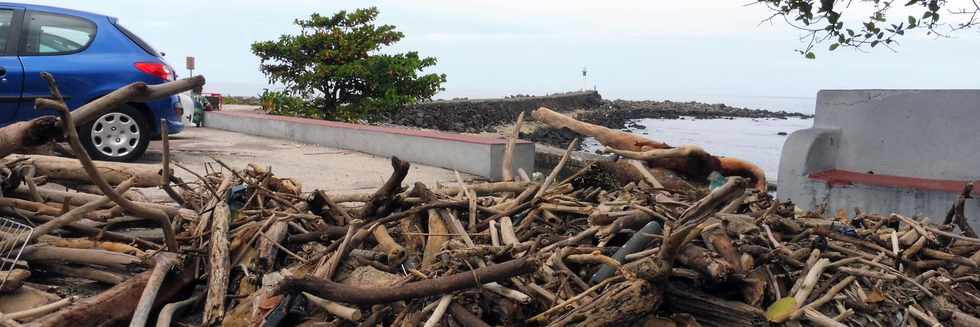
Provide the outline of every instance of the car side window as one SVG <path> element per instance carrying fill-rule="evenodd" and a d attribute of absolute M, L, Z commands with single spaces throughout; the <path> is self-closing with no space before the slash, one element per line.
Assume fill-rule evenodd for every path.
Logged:
<path fill-rule="evenodd" d="M 0 52 L 5 52 L 8 41 L 8 39 L 10 36 L 9 32 L 11 28 L 13 17 L 14 11 L 10 9 L 0 9 Z"/>
<path fill-rule="evenodd" d="M 53 55 L 73 53 L 85 49 L 94 38 L 96 34 L 96 27 L 94 23 L 82 18 L 39 12 L 29 12 L 25 40 L 21 55 Z"/>

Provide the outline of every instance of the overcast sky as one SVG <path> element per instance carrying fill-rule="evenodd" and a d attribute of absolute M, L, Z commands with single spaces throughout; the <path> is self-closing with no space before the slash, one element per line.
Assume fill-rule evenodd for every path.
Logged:
<path fill-rule="evenodd" d="M 264 76 L 257 70 L 258 59 L 250 53 L 250 43 L 298 31 L 292 20 L 314 13 L 329 14 L 339 10 L 377 5 L 380 10 L 379 23 L 394 25 L 407 36 L 395 47 L 400 50 L 417 50 L 440 61 L 433 71 L 448 74 L 447 89 L 436 98 L 470 97 L 479 98 L 521 94 L 541 94 L 596 87 L 605 98 L 695 100 L 780 109 L 808 110 L 818 89 L 853 88 L 980 88 L 978 57 L 980 50 L 980 34 L 975 30 L 958 33 L 952 40 L 913 35 L 903 40 L 896 53 L 882 48 L 864 53 L 844 48 L 830 54 L 823 50 L 830 44 L 820 45 L 816 60 L 807 60 L 792 50 L 802 47 L 799 32 L 781 22 L 760 23 L 768 15 L 764 7 L 746 5 L 750 0 L 642 1 L 567 0 L 563 1 L 455 0 L 407 1 L 237 0 L 173 0 L 165 1 L 125 0 L 40 0 L 31 2 L 84 10 L 118 17 L 121 22 L 164 53 L 179 74 L 186 75 L 184 56 L 196 56 L 198 71 L 208 78 L 207 90 L 238 95 L 253 95 L 267 85 Z M 588 82 L 581 78 L 582 67 L 588 69 Z"/>

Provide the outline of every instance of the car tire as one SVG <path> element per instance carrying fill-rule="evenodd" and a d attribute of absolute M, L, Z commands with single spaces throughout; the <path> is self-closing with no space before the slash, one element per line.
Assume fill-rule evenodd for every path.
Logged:
<path fill-rule="evenodd" d="M 129 162 L 139 158 L 147 149 L 151 136 L 151 129 L 146 112 L 129 105 L 123 106 L 101 115 L 94 120 L 80 127 L 78 132 L 81 142 L 92 159 L 96 160 Z"/>

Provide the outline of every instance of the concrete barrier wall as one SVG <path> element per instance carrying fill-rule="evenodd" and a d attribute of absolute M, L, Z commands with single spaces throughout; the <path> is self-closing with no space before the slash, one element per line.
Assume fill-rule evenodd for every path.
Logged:
<path fill-rule="evenodd" d="M 423 103 L 404 108 L 388 121 L 398 125 L 426 128 L 446 131 L 465 132 L 476 132 L 491 131 L 491 127 L 514 122 L 521 111 L 529 116 L 531 111 L 543 106 L 559 111 L 567 111 L 598 107 L 603 100 L 597 91 L 585 91 L 583 92 L 573 92 L 548 96 L 520 97 L 496 99 L 436 101 Z"/>
<path fill-rule="evenodd" d="M 980 130 L 977 123 L 980 119 L 980 90 L 825 90 L 818 93 L 814 126 L 836 128 L 841 130 L 840 145 L 836 165 L 838 169 L 865 172 L 871 170 L 878 174 L 940 179 L 980 179 Z"/>
<path fill-rule="evenodd" d="M 205 126 L 248 134 L 296 141 L 358 151 L 381 156 L 395 156 L 407 161 L 459 171 L 495 180 L 500 179 L 503 153 L 507 143 L 505 139 L 417 130 L 361 125 L 311 119 L 242 112 L 219 112 L 206 113 Z M 514 169 L 522 168 L 528 172 L 532 172 L 534 164 L 534 143 L 521 140 L 516 144 L 514 152 Z"/>
<path fill-rule="evenodd" d="M 778 198 L 792 201 L 802 208 L 810 210 L 825 204 L 832 213 L 841 208 L 852 214 L 855 207 L 867 212 L 888 213 L 895 212 L 907 215 L 922 214 L 933 218 L 932 222 L 941 221 L 966 182 L 980 180 L 980 130 L 975 123 L 980 120 L 980 90 L 826 90 L 818 93 L 814 127 L 792 133 L 784 145 L 778 176 Z M 975 228 L 980 228 L 980 199 L 967 200 L 967 211 Z"/>

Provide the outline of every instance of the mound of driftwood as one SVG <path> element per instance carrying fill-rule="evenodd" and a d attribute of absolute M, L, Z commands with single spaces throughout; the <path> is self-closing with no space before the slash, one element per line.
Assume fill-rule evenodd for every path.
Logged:
<path fill-rule="evenodd" d="M 277 176 L 266 166 L 229 167 L 218 160 L 187 182 L 173 177 L 165 133 L 163 165 L 93 164 L 79 144 L 74 128 L 78 115 L 65 109 L 51 78 L 53 97 L 37 104 L 60 112 L 35 128 L 59 128 L 39 134 L 48 138 L 12 147 L 11 152 L 65 137 L 77 159 L 8 155 L 0 166 L 4 177 L 1 213 L 36 229 L 27 239 L 4 234 L 0 250 L 26 243 L 26 248 L 0 290 L 0 324 L 37 326 L 170 325 L 185 326 L 521 326 L 526 325 L 743 326 L 786 325 L 976 326 L 980 297 L 977 290 L 980 241 L 966 223 L 963 203 L 970 193 L 968 189 L 943 221 L 892 215 L 799 212 L 791 203 L 778 203 L 757 187 L 759 179 L 748 170 L 727 169 L 702 151 L 675 151 L 660 145 L 649 148 L 600 140 L 633 161 L 643 179 L 612 189 L 572 186 L 591 166 L 569 176 L 559 176 L 573 146 L 545 178 L 533 180 L 504 161 L 502 182 L 405 185 L 410 164 L 392 157 L 392 172 L 383 186 L 370 193 L 338 193 L 327 190 L 303 190 L 302 181 Z M 677 163 L 701 160 L 727 176 L 695 193 L 670 190 L 647 170 L 666 159 L 679 158 L 669 166 L 690 173 Z M 176 204 L 149 203 L 136 189 L 162 188 Z M 167 94 L 204 80 L 184 80 L 180 86 L 167 85 Z M 534 113 L 542 121 L 547 110 Z"/>

